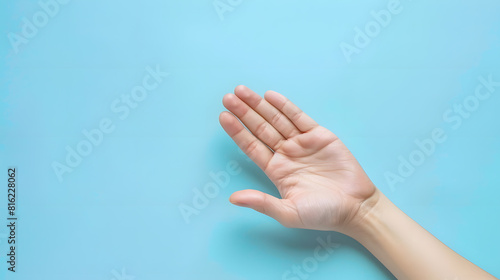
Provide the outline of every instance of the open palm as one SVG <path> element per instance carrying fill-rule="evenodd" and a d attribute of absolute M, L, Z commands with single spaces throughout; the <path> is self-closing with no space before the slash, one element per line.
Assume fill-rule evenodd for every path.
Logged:
<path fill-rule="evenodd" d="M 220 123 L 224 129 L 238 145 L 265 173 L 276 186 L 282 199 L 254 190 L 236 191 L 229 200 L 237 205 L 251 208 L 270 216 L 285 226 L 310 229 L 343 231 L 355 221 L 360 212 L 361 205 L 374 194 L 376 189 L 355 158 L 341 141 L 329 130 L 319 125 L 286 98 L 277 92 L 268 91 L 263 98 L 244 86 L 238 86 L 235 90 L 235 94 L 226 94 L 223 99 L 224 106 L 234 114 L 223 112 L 220 116 Z M 248 131 L 238 120 L 246 126 Z"/>

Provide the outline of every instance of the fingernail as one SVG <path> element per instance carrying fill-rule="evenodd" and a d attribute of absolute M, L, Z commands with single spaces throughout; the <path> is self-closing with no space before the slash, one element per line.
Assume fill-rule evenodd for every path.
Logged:
<path fill-rule="evenodd" d="M 230 202 L 233 203 L 235 205 L 242 207 L 249 207 L 249 205 L 245 203 L 239 202 Z"/>

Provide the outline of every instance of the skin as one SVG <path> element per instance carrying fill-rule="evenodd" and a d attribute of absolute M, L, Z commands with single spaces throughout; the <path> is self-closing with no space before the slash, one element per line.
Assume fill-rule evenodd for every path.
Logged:
<path fill-rule="evenodd" d="M 375 187 L 353 155 L 335 134 L 318 124 L 284 96 L 274 91 L 267 91 L 263 98 L 245 86 L 241 85 L 235 88 L 234 94 L 226 94 L 223 99 L 223 105 L 231 112 L 221 112 L 219 121 L 226 132 L 235 142 L 265 173 L 276 186 L 280 194 L 281 199 L 256 190 L 243 190 L 233 193 L 230 198 L 230 202 L 236 205 L 251 208 L 273 218 L 286 227 L 340 232 L 355 238 L 369 250 L 399 279 L 497 279 L 456 253 L 442 243 L 401 211 Z"/>

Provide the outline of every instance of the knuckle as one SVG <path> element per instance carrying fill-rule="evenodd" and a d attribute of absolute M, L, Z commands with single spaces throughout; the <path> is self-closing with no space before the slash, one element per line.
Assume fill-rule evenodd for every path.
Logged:
<path fill-rule="evenodd" d="M 249 154 L 249 155 L 251 154 L 257 149 L 258 145 L 257 141 L 256 140 L 252 140 L 254 141 L 250 141 L 246 146 L 245 149 L 245 153 Z"/>
<path fill-rule="evenodd" d="M 303 111 L 299 110 L 298 111 L 292 112 L 291 117 L 292 121 L 296 122 L 297 121 L 299 120 L 303 113 Z"/>
<path fill-rule="evenodd" d="M 272 116 L 271 121 L 271 123 L 275 124 L 278 123 L 282 116 L 283 115 L 279 112 L 277 112 Z"/>
<path fill-rule="evenodd" d="M 258 124 L 255 130 L 255 134 L 258 135 L 259 135 L 263 134 L 265 130 L 266 130 L 268 126 L 266 122 L 261 122 L 263 123 Z"/>

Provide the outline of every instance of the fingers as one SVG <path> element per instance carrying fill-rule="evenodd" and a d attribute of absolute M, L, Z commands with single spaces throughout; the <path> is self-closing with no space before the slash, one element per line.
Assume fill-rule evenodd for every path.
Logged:
<path fill-rule="evenodd" d="M 219 121 L 226 132 L 240 148 L 244 152 L 248 155 L 250 159 L 256 163 L 261 169 L 265 171 L 268 163 L 273 156 L 273 152 L 260 141 L 246 129 L 244 127 L 231 113 L 227 112 L 222 112 L 219 117 Z"/>
<path fill-rule="evenodd" d="M 265 193 L 255 190 L 248 190 L 238 191 L 232 194 L 229 200 L 232 203 L 239 206 L 251 208 L 257 211 L 273 218 L 286 227 L 299 227 L 299 218 L 296 209 L 285 199 L 280 199 Z"/>
<path fill-rule="evenodd" d="M 272 91 L 267 91 L 264 97 L 269 103 L 278 109 L 302 132 L 306 132 L 318 126 L 318 125 L 312 118 L 307 115 L 299 108 L 284 96 L 276 92 Z"/>
<path fill-rule="evenodd" d="M 239 98 L 271 124 L 283 137 L 287 139 L 299 134 L 301 133 L 294 124 L 277 109 L 266 100 L 254 92 L 246 86 L 240 85 L 235 88 L 235 93 Z"/>
<path fill-rule="evenodd" d="M 278 131 L 261 116 L 235 95 L 233 94 L 226 94 L 223 99 L 223 105 L 237 117 L 241 120 L 246 127 L 259 139 L 267 145 L 273 150 L 277 150 L 281 144 L 285 139 Z"/>

